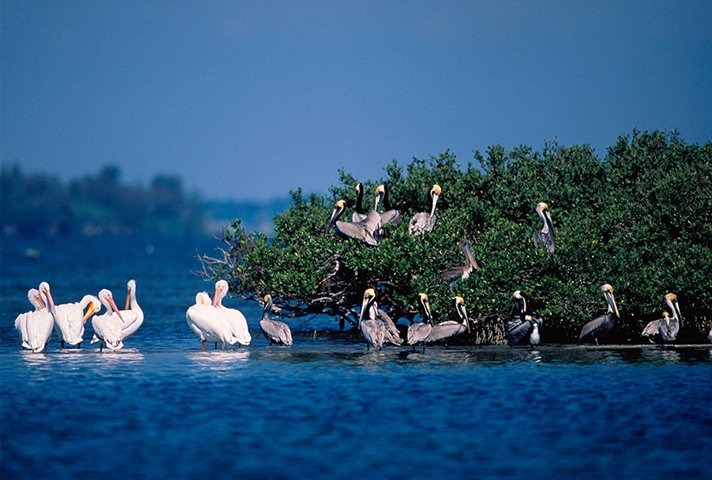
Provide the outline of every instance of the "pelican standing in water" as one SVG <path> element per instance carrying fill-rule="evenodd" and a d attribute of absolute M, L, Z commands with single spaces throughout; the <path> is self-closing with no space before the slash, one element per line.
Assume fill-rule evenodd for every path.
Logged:
<path fill-rule="evenodd" d="M 450 280 L 454 282 L 458 279 L 465 280 L 467 279 L 473 270 L 477 270 L 478 266 L 473 254 L 470 242 L 466 240 L 463 240 L 457 243 L 465 258 L 465 265 L 463 266 L 452 267 L 445 270 L 436 275 L 435 280 L 440 281 Z"/>
<path fill-rule="evenodd" d="M 102 289 L 99 293 L 98 301 L 106 308 L 106 314 L 95 316 L 92 322 L 94 333 L 91 343 L 99 342 L 101 352 L 104 346 L 113 351 L 123 348 L 122 335 L 122 331 L 125 323 L 119 310 L 114 301 L 113 296 L 111 291 L 107 289 Z M 93 309 L 93 301 L 88 308 Z M 96 310 L 100 308 L 97 305 Z"/>
<path fill-rule="evenodd" d="M 407 332 L 407 343 L 412 346 L 414 352 L 415 350 L 415 345 L 418 343 L 422 343 L 423 347 L 423 352 L 424 354 L 426 345 L 425 341 L 431 332 L 433 324 L 432 317 L 429 305 L 429 300 L 427 294 L 423 293 L 419 293 L 419 300 L 423 309 L 423 319 L 421 322 L 410 325 Z"/>
<path fill-rule="evenodd" d="M 662 318 L 648 323 L 641 334 L 642 336 L 647 337 L 652 342 L 656 334 L 659 335 L 661 341 L 666 342 L 674 342 L 682 325 L 682 316 L 680 312 L 677 296 L 673 293 L 669 293 L 665 295 L 665 302 L 672 314 L 672 317 L 665 311 Z"/>
<path fill-rule="evenodd" d="M 265 338 L 269 341 L 269 345 L 276 344 L 291 346 L 293 342 L 290 328 L 286 323 L 270 319 L 270 315 L 273 304 L 271 295 L 268 294 L 263 297 L 264 303 L 263 316 L 260 322 L 260 328 Z"/>
<path fill-rule="evenodd" d="M 534 232 L 533 239 L 535 247 L 540 244 L 544 244 L 549 252 L 554 252 L 554 238 L 555 234 L 554 227 L 549 210 L 548 205 L 543 202 L 539 202 L 536 207 L 536 211 L 543 222 L 543 227 L 541 231 Z"/>
<path fill-rule="evenodd" d="M 136 320 L 122 328 L 122 341 L 124 340 L 137 331 L 143 323 L 144 319 L 144 314 L 138 303 L 136 296 L 136 281 L 132 279 L 127 282 L 127 294 L 125 310 L 121 311 L 123 317 L 126 318 L 129 312 L 133 312 L 136 316 Z"/>
<path fill-rule="evenodd" d="M 429 335 L 425 340 L 426 343 L 432 343 L 443 340 L 447 349 L 447 344 L 450 339 L 465 332 L 465 330 L 470 331 L 469 318 L 465 306 L 463 297 L 455 296 L 453 301 L 457 314 L 461 321 L 459 322 L 449 320 L 434 324 Z M 429 304 L 428 309 L 429 312 Z"/>
<path fill-rule="evenodd" d="M 239 310 L 222 306 L 222 299 L 227 295 L 229 288 L 228 281 L 222 280 L 215 283 L 215 290 L 213 304 L 216 307 L 222 312 L 233 336 L 238 344 L 248 346 L 251 341 L 251 337 L 245 316 Z"/>
<path fill-rule="evenodd" d="M 538 317 L 533 317 L 527 314 L 527 306 L 526 299 L 520 290 L 514 292 L 513 297 L 517 303 L 520 312 L 510 320 L 507 325 L 507 340 L 509 346 L 513 346 L 518 345 L 528 340 L 531 346 L 539 345 L 540 339 L 539 327 L 540 329 L 544 320 Z"/>
<path fill-rule="evenodd" d="M 385 329 L 384 341 L 392 344 L 398 346 L 402 345 L 403 340 L 402 339 L 399 332 L 390 316 L 386 314 L 383 310 L 379 309 L 377 302 L 373 301 L 367 311 L 367 319 L 373 319 L 381 321 Z"/>
<path fill-rule="evenodd" d="M 386 330 L 383 322 L 375 318 L 364 318 L 367 312 L 370 312 L 371 307 L 375 300 L 376 296 L 374 289 L 370 288 L 364 291 L 361 308 L 358 322 L 358 326 L 362 333 L 367 343 L 367 351 L 372 345 L 377 352 L 382 349 L 385 340 Z"/>
<path fill-rule="evenodd" d="M 217 343 L 222 343 L 222 349 L 225 349 L 225 344 L 235 340 L 231 332 L 222 312 L 217 307 L 213 306 L 209 296 L 206 292 L 199 292 L 196 296 L 195 305 L 189 307 L 186 313 L 186 321 L 190 329 L 199 339 L 201 343 L 201 351 L 205 350 L 206 342 L 214 343 L 217 349 Z"/>
<path fill-rule="evenodd" d="M 15 321 L 15 328 L 20 332 L 22 341 L 22 347 L 31 350 L 35 353 L 41 352 L 47 348 L 49 340 L 53 330 L 54 320 L 52 313 L 51 313 L 48 299 L 43 299 L 39 290 L 31 288 L 28 292 L 28 299 L 35 308 L 35 310 L 18 315 Z"/>
<path fill-rule="evenodd" d="M 409 223 L 409 233 L 413 235 L 419 235 L 423 233 L 432 231 L 435 225 L 436 220 L 435 211 L 438 199 L 441 194 L 441 187 L 436 184 L 430 189 L 431 204 L 431 208 L 430 212 L 420 212 L 415 214 L 411 219 Z"/>
<path fill-rule="evenodd" d="M 579 342 L 586 341 L 594 341 L 597 345 L 615 328 L 616 318 L 620 318 L 619 313 L 613 294 L 613 287 L 608 284 L 604 284 L 601 289 L 608 306 L 607 313 L 596 318 L 586 323 L 583 327 L 580 334 Z"/>
<path fill-rule="evenodd" d="M 85 310 L 92 298 L 97 298 L 90 295 L 85 295 L 80 302 L 57 305 L 54 311 L 55 330 L 60 338 L 61 348 L 65 348 L 65 344 L 74 345 L 80 348 L 83 338 L 84 328 L 86 320 L 84 314 Z M 51 296 L 48 282 L 42 282 L 40 286 L 40 291 L 46 296 Z"/>

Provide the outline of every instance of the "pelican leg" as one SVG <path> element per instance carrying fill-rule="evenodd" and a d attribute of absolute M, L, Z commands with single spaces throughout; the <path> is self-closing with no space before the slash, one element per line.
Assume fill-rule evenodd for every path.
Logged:
<path fill-rule="evenodd" d="M 218 344 L 216 341 L 214 344 L 214 350 L 217 350 L 217 346 Z"/>
<path fill-rule="evenodd" d="M 64 346 L 65 343 L 63 339 L 61 341 L 61 347 L 62 349 L 66 348 Z"/>
<path fill-rule="evenodd" d="M 206 342 L 205 340 L 201 342 L 201 351 L 205 351 Z"/>
<path fill-rule="evenodd" d="M 104 351 L 103 350 L 104 342 L 102 342 L 104 341 L 100 342 L 100 353 Z"/>
<path fill-rule="evenodd" d="M 225 342 L 222 342 L 221 350 L 224 350 L 225 348 Z"/>
<path fill-rule="evenodd" d="M 78 349 L 81 349 L 81 342 L 79 342 L 77 346 Z"/>
<path fill-rule="evenodd" d="M 424 341 L 423 343 L 422 352 L 424 355 L 425 351 L 426 345 Z"/>

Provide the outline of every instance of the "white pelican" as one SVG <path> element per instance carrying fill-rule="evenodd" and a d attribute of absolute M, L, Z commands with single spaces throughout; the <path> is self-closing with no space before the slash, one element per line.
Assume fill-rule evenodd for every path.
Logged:
<path fill-rule="evenodd" d="M 186 312 L 186 321 L 189 327 L 201 341 L 201 350 L 205 351 L 205 346 L 206 342 L 216 343 L 221 342 L 223 350 L 226 343 L 235 342 L 234 338 L 222 313 L 217 307 L 213 306 L 206 292 L 201 292 L 196 295 L 196 304 L 188 308 Z"/>
<path fill-rule="evenodd" d="M 85 321 L 84 316 L 84 312 L 89 302 L 89 296 L 84 296 L 80 302 L 62 304 L 56 306 L 56 310 L 54 314 L 55 328 L 60 338 L 62 349 L 67 344 L 80 346 L 83 339 L 84 327 Z M 43 282 L 40 286 L 40 291 L 47 296 L 50 291 L 49 283 Z"/>
<path fill-rule="evenodd" d="M 453 298 L 456 311 L 462 322 L 458 322 L 449 320 L 434 324 L 429 335 L 425 340 L 426 343 L 432 343 L 437 341 L 444 340 L 447 348 L 447 341 L 453 337 L 461 334 L 470 329 L 469 320 L 465 306 L 463 297 L 458 296 Z"/>
<path fill-rule="evenodd" d="M 126 309 L 121 311 L 122 318 L 127 320 L 131 317 L 130 313 L 135 314 L 135 320 L 127 324 L 122 327 L 122 341 L 137 331 L 141 326 L 144 320 L 144 314 L 137 301 L 136 294 L 136 281 L 132 279 L 127 282 L 127 288 Z"/>
<path fill-rule="evenodd" d="M 544 244 L 549 252 L 554 252 L 554 238 L 555 232 L 548 206 L 545 202 L 539 202 L 536 207 L 536 211 L 543 222 L 543 227 L 541 231 L 534 232 L 533 239 L 535 247 L 540 244 Z"/>
<path fill-rule="evenodd" d="M 358 325 L 367 343 L 367 350 L 369 350 L 372 345 L 377 351 L 382 349 L 385 338 L 385 326 L 380 320 L 374 319 L 364 319 L 366 312 L 369 311 L 375 299 L 376 294 L 374 289 L 370 288 L 364 291 L 361 309 L 361 311 L 359 316 Z"/>
<path fill-rule="evenodd" d="M 36 310 L 18 315 L 15 321 L 15 328 L 20 332 L 22 340 L 22 347 L 31 350 L 36 353 L 43 351 L 47 347 L 54 325 L 54 320 L 47 301 L 43 300 L 40 292 L 36 289 L 30 289 L 28 292 L 28 298 Z"/>
<path fill-rule="evenodd" d="M 108 311 L 104 314 L 93 317 L 92 324 L 95 333 L 90 343 L 100 342 L 100 352 L 105 344 L 111 350 L 118 350 L 123 348 L 122 335 L 122 331 L 124 324 L 124 320 L 120 312 L 113 299 L 112 293 L 107 289 L 102 289 L 99 293 L 99 301 Z M 94 309 L 94 302 L 92 301 L 89 308 Z M 100 307 L 96 307 L 97 311 Z"/>
<path fill-rule="evenodd" d="M 432 328 L 432 317 L 429 305 L 429 300 L 427 294 L 423 293 L 419 293 L 419 300 L 424 309 L 423 318 L 421 322 L 410 325 L 407 332 L 407 343 L 412 346 L 414 351 L 417 343 L 423 343 L 423 354 L 425 351 L 425 340 L 431 332 Z"/>
<path fill-rule="evenodd" d="M 652 341 L 655 335 L 659 335 L 661 341 L 666 342 L 674 342 L 682 325 L 682 316 L 680 312 L 677 296 L 673 293 L 669 293 L 665 295 L 665 302 L 672 313 L 672 317 L 665 311 L 662 318 L 648 323 L 641 335 L 647 337 Z"/>
<path fill-rule="evenodd" d="M 221 280 L 215 283 L 215 289 L 213 305 L 221 311 L 236 342 L 242 345 L 249 345 L 251 341 L 251 337 L 245 316 L 239 310 L 226 307 L 222 305 L 222 299 L 227 295 L 229 288 L 228 281 Z"/>
<path fill-rule="evenodd" d="M 290 346 L 293 342 L 290 327 L 285 323 L 280 321 L 272 320 L 269 318 L 272 307 L 272 299 L 269 294 L 264 296 L 264 301 L 263 316 L 260 322 L 260 328 L 263 334 L 271 346 L 274 343 Z"/>
<path fill-rule="evenodd" d="M 596 318 L 586 323 L 583 327 L 580 334 L 579 341 L 589 341 L 593 340 L 598 345 L 600 340 L 606 337 L 612 331 L 615 326 L 616 318 L 620 318 L 617 306 L 613 294 L 613 287 L 608 284 L 604 284 L 601 288 L 608 306 L 607 313 Z"/>
<path fill-rule="evenodd" d="M 423 233 L 432 231 L 436 221 L 435 210 L 438 199 L 442 191 L 440 185 L 434 184 L 430 191 L 431 203 L 431 208 L 430 213 L 426 212 L 420 212 L 415 214 L 411 219 L 409 223 L 409 233 L 413 235 L 419 235 Z"/>

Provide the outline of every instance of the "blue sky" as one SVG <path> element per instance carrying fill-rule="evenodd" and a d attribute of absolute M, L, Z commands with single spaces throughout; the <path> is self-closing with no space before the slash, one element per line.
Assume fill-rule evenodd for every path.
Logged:
<path fill-rule="evenodd" d="M 683 138 L 695 144 L 712 141 L 712 1 L 276 1 L 113 1 L 91 0 L 53 1 L 1 0 L 1 157 L 3 164 L 17 162 L 27 171 L 56 172 L 68 179 L 97 171 L 103 164 L 119 164 L 127 181 L 147 183 L 156 173 L 179 173 L 187 187 L 208 198 L 265 199 L 284 196 L 291 187 L 324 193 L 337 179 L 340 166 L 360 178 L 381 177 L 385 163 L 427 157 L 449 149 L 464 163 L 491 144 L 541 146 L 553 138 L 564 144 L 591 144 L 601 156 L 618 135 L 638 129 L 679 129 Z"/>

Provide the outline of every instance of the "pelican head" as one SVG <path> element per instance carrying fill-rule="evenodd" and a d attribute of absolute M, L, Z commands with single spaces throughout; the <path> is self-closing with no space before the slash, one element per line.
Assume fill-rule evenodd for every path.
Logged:
<path fill-rule="evenodd" d="M 672 317 L 676 319 L 681 322 L 682 320 L 682 316 L 679 307 L 678 298 L 676 294 L 672 293 L 668 293 L 665 297 L 665 301 L 672 313 Z"/>
<path fill-rule="evenodd" d="M 46 305 L 41 296 L 39 290 L 33 288 L 28 291 L 27 297 L 30 302 L 35 308 L 36 310 L 40 310 L 46 308 Z"/>
<path fill-rule="evenodd" d="M 86 321 L 101 310 L 101 302 L 94 295 L 88 295 L 83 298 L 82 303 L 86 303 L 86 311 L 83 317 L 83 323 L 86 323 Z"/>
<path fill-rule="evenodd" d="M 136 289 L 136 282 L 133 278 L 127 282 L 127 295 L 126 299 L 125 310 L 129 310 L 130 308 L 130 304 L 132 296 L 135 295 Z"/>
<path fill-rule="evenodd" d="M 266 294 L 263 298 L 264 308 L 265 311 L 271 311 L 272 307 L 272 298 L 270 294 Z"/>
<path fill-rule="evenodd" d="M 539 202 L 536 207 L 536 210 L 539 215 L 543 215 L 544 212 L 549 210 L 549 209 L 548 205 L 544 202 Z"/>
<path fill-rule="evenodd" d="M 45 304 L 49 306 L 49 310 L 56 318 L 57 314 L 56 307 L 53 298 L 51 294 L 50 285 L 46 282 L 41 282 L 39 289 L 40 294 Z"/>
<path fill-rule="evenodd" d="M 463 298 L 459 296 L 453 297 L 453 302 L 458 315 L 461 319 L 467 328 L 470 333 L 470 324 L 468 315 L 465 306 L 465 302 Z"/>
<path fill-rule="evenodd" d="M 514 292 L 512 296 L 519 305 L 521 312 L 526 312 L 526 300 L 524 296 L 520 290 L 518 290 Z"/>
<path fill-rule="evenodd" d="M 99 293 L 98 297 L 100 302 L 104 305 L 107 310 L 108 314 L 116 313 L 123 322 L 123 318 L 121 315 L 119 310 L 114 301 L 112 292 L 107 289 L 102 289 Z"/>
<path fill-rule="evenodd" d="M 363 193 L 363 184 L 361 183 L 357 183 L 354 187 L 358 195 L 362 195 Z"/>
<path fill-rule="evenodd" d="M 375 199 L 374 210 L 378 211 L 378 207 L 380 203 L 384 202 L 386 194 L 386 188 L 384 184 L 380 184 L 376 189 L 375 192 Z"/>
<path fill-rule="evenodd" d="M 345 201 L 342 199 L 340 199 L 335 202 L 326 230 L 328 232 L 333 226 L 338 219 L 343 213 L 345 209 Z"/>
<path fill-rule="evenodd" d="M 616 315 L 616 317 L 620 318 L 619 312 L 613 295 L 613 287 L 609 284 L 605 284 L 600 287 L 608 304 L 608 310 Z"/>
<path fill-rule="evenodd" d="M 441 187 L 437 184 L 434 184 L 432 188 L 431 187 L 430 195 L 433 196 L 440 196 L 442 192 L 442 191 Z"/>
<path fill-rule="evenodd" d="M 363 317 L 366 311 L 368 310 L 375 300 L 376 296 L 376 292 L 373 288 L 369 288 L 364 291 L 360 314 L 359 319 L 359 324 L 363 319 Z"/>
<path fill-rule="evenodd" d="M 211 300 L 208 293 L 206 292 L 198 292 L 196 295 L 195 300 L 195 304 L 198 305 L 211 305 Z"/>
<path fill-rule="evenodd" d="M 419 300 L 424 310 L 425 320 L 428 322 L 432 322 L 432 315 L 429 303 L 429 299 L 427 294 L 425 293 L 419 293 Z"/>
<path fill-rule="evenodd" d="M 215 285 L 215 290 L 212 305 L 214 306 L 218 306 L 229 290 L 229 283 L 225 280 L 218 280 Z"/>

